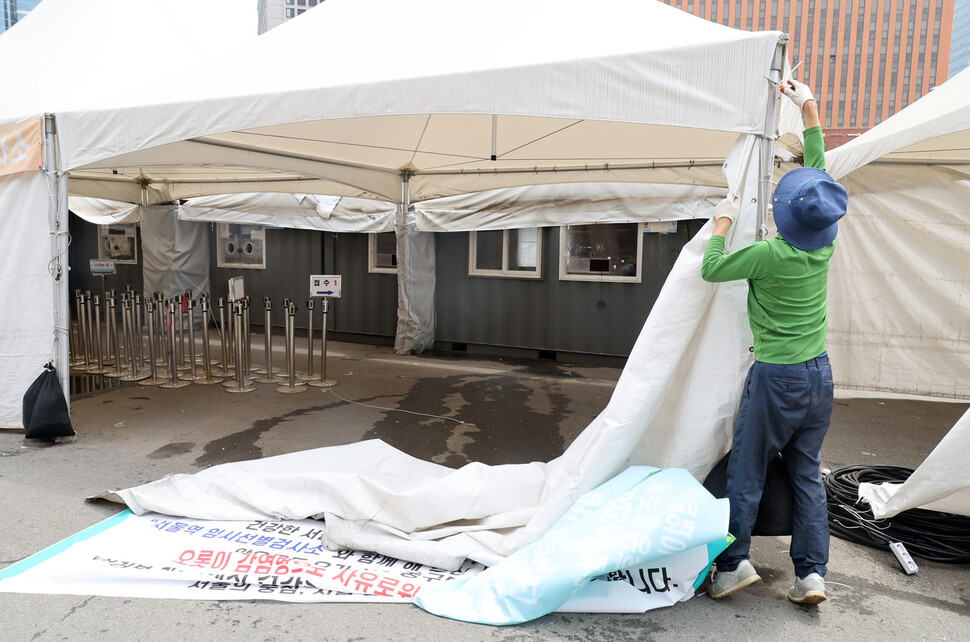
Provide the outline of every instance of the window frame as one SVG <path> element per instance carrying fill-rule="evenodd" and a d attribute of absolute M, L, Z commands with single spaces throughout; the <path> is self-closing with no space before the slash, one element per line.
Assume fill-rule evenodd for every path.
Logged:
<path fill-rule="evenodd" d="M 570 225 L 560 226 L 559 243 L 559 280 L 564 281 L 597 282 L 642 283 L 643 257 L 643 240 L 644 232 L 642 223 L 637 223 L 635 232 L 637 236 L 636 243 L 636 253 L 637 259 L 635 275 L 629 276 L 604 274 L 571 274 L 567 272 L 568 244 L 568 229 Z M 576 224 L 575 227 L 591 225 L 619 225 L 628 223 L 598 223 L 594 224 Z"/>
<path fill-rule="evenodd" d="M 477 255 L 478 245 L 477 240 L 478 230 L 469 231 L 469 253 L 468 276 L 477 277 L 512 278 L 537 280 L 542 279 L 542 249 L 543 227 L 534 228 L 510 228 L 515 230 L 526 229 L 536 229 L 536 265 L 534 271 L 516 270 L 509 269 L 509 229 L 497 230 L 481 230 L 485 232 L 502 232 L 502 269 L 477 268 Z"/>
<path fill-rule="evenodd" d="M 377 238 L 378 234 L 390 234 L 395 235 L 395 251 L 394 256 L 396 257 L 397 253 L 396 248 L 396 236 L 394 232 L 382 232 L 380 233 L 368 233 L 368 273 L 385 274 L 398 274 L 398 266 L 386 267 L 377 265 Z"/>

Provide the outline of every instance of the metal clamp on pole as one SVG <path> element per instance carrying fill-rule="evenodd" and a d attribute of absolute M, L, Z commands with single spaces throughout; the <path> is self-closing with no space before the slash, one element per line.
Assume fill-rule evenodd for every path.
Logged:
<path fill-rule="evenodd" d="M 158 377 L 156 358 L 156 345 L 155 338 L 156 330 L 155 317 L 156 309 L 155 302 L 151 297 L 145 300 L 145 309 L 148 327 L 149 340 L 148 345 L 149 353 L 150 377 L 146 379 L 139 381 L 137 385 L 148 386 L 154 386 L 162 384 L 165 380 Z"/>
<path fill-rule="evenodd" d="M 330 387 L 337 384 L 337 381 L 327 378 L 327 321 L 329 298 L 323 298 L 321 308 L 321 315 L 322 319 L 321 324 L 321 374 L 319 380 L 310 381 L 309 385 L 317 387 Z"/>
<path fill-rule="evenodd" d="M 169 365 L 169 373 L 170 379 L 168 382 L 160 384 L 159 388 L 173 389 L 185 387 L 191 385 L 191 382 L 184 381 L 180 381 L 178 376 L 177 350 L 175 321 L 176 313 L 176 302 L 171 299 L 167 301 L 168 323 L 166 337 Z"/>
<path fill-rule="evenodd" d="M 276 388 L 277 392 L 284 393 L 301 393 L 307 390 L 303 381 L 298 382 L 296 378 L 295 359 L 295 332 L 294 332 L 296 308 L 295 304 L 290 303 L 286 311 L 287 324 L 286 325 L 286 344 L 287 366 L 289 374 L 288 385 L 280 386 Z"/>

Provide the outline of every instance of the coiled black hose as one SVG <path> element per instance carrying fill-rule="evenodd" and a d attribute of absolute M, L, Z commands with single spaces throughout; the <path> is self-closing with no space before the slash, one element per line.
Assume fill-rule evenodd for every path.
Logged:
<path fill-rule="evenodd" d="M 922 509 L 909 509 L 889 518 L 875 520 L 869 504 L 858 499 L 858 488 L 860 483 L 904 482 L 913 473 L 913 469 L 886 465 L 855 465 L 837 469 L 824 477 L 826 489 L 830 529 L 833 535 L 846 540 L 888 551 L 890 542 L 902 542 L 911 555 L 935 562 L 961 564 L 970 563 L 970 517 Z"/>

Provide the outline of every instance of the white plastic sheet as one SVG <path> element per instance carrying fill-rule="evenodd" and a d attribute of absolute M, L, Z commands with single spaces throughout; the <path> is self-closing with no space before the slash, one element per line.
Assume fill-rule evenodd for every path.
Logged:
<path fill-rule="evenodd" d="M 9 212 L 4 218 L 0 243 L 0 274 L 4 280 L 3 301 L 0 307 L 0 366 L 0 428 L 22 428 L 22 397 L 27 388 L 42 371 L 43 365 L 53 359 L 55 304 L 54 281 L 51 274 L 51 196 L 46 175 L 40 172 L 28 172 L 0 178 L 0 211 Z M 67 327 L 62 337 L 67 338 Z"/>
<path fill-rule="evenodd" d="M 970 450 L 970 412 L 967 412 L 957 423 L 923 462 L 903 484 L 885 483 L 880 484 L 860 483 L 858 493 L 860 498 L 869 502 L 874 516 L 878 519 L 892 517 L 907 509 L 916 508 L 970 516 L 970 468 L 966 457 Z"/>

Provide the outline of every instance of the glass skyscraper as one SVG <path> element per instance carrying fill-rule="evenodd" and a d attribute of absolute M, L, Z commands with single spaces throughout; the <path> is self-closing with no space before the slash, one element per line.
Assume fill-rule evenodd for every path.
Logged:
<path fill-rule="evenodd" d="M 28 12 L 37 6 L 41 0 L 0 0 L 0 11 L 2 11 L 2 15 L 0 15 L 0 33 L 4 32 L 25 16 Z"/>

